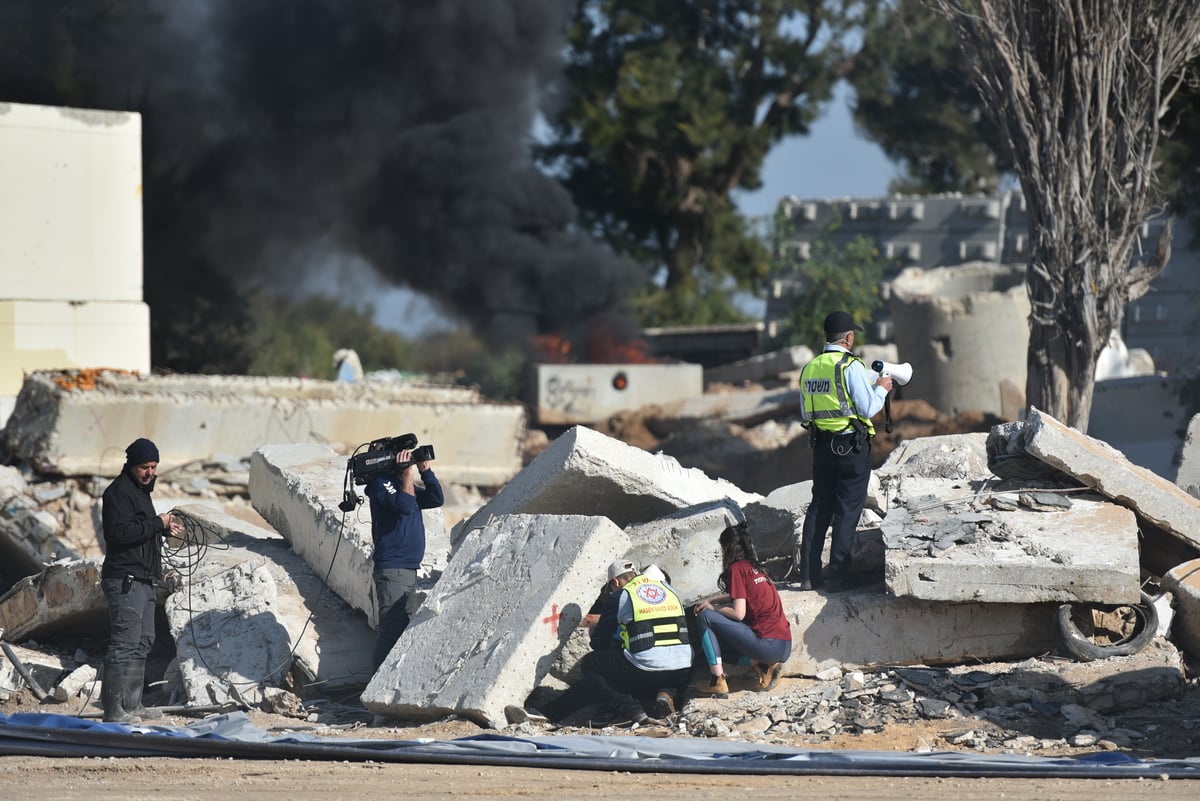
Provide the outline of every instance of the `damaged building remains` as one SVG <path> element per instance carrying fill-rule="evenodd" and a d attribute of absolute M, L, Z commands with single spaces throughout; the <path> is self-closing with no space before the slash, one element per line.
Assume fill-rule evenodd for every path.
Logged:
<path fill-rule="evenodd" d="M 19 299 L 0 299 L 8 360 L 0 374 L 0 710 L 34 708 L 97 719 L 109 614 L 99 585 L 101 493 L 122 468 L 124 446 L 140 436 L 154 440 L 162 453 L 153 504 L 183 521 L 183 536 L 167 540 L 168 577 L 159 591 L 158 637 L 147 667 L 146 703 L 183 717 L 238 710 L 387 727 L 453 719 L 486 729 L 537 730 L 533 711 L 577 679 L 607 567 L 615 558 L 660 567 L 687 604 L 717 593 L 722 529 L 744 521 L 779 592 L 794 640 L 778 689 L 757 693 L 731 669 L 729 699 L 682 698 L 662 733 L 788 744 L 870 734 L 900 721 L 964 721 L 937 744 L 949 749 L 1127 748 L 1147 734 L 1112 722 L 1120 712 L 1180 698 L 1194 684 L 1188 664 L 1200 655 L 1200 418 L 1186 421 L 1176 400 L 1150 430 L 1102 432 L 1134 396 L 1167 398 L 1166 380 L 1126 351 L 1114 357 L 1122 384 L 1098 389 L 1092 430 L 1083 433 L 1024 403 L 1021 272 L 972 246 L 946 269 L 933 265 L 933 246 L 896 238 L 910 265 L 886 287 L 893 315 L 913 323 L 867 358 L 913 362 L 917 377 L 895 399 L 896 430 L 878 434 L 868 500 L 854 541 L 855 588 L 803 592 L 794 577 L 797 540 L 812 495 L 811 452 L 799 419 L 798 372 L 813 355 L 802 346 L 721 364 L 539 365 L 528 404 L 493 402 L 474 389 L 405 379 L 385 381 L 149 374 L 149 311 L 141 298 L 139 116 L 106 112 L 79 114 L 14 106 L 0 132 L 0 153 L 27 153 L 31 169 L 63 163 L 60 185 L 84 197 L 58 229 L 90 226 L 93 207 L 110 215 L 88 248 L 54 235 L 54 249 L 25 248 L 79 273 L 66 280 L 46 263 L 22 270 Z M 405 432 L 434 447 L 445 504 L 423 512 L 427 541 L 412 621 L 378 670 L 370 659 L 379 613 L 373 582 L 370 508 L 348 477 L 347 459 L 365 443 Z M 922 219 L 958 215 L 977 228 L 1000 218 L 988 203 L 932 203 L 917 210 L 854 209 L 857 219 L 914 227 Z M 108 131 L 93 154 L 57 160 L 46 142 L 87 138 L 95 125 Z M 590 729 L 596 710 L 582 705 L 562 728 Z M 987 361 L 977 354 L 1000 331 L 1007 347 Z M 983 723 L 1024 732 L 993 743 Z M 92 182 L 88 158 L 107 165 L 106 179 Z M 802 207 L 812 223 L 835 211 Z"/>
<path fill-rule="evenodd" d="M 85 390 L 54 372 L 29 376 L 3 435 L 12 464 L 0 469 L 0 548 L 5 554 L 0 616 L 6 658 L 0 662 L 0 695 L 31 693 L 76 715 L 99 716 L 97 681 L 108 618 L 99 585 L 99 495 L 117 469 L 118 444 L 139 431 L 164 444 L 157 507 L 174 511 L 187 523 L 184 540 L 171 543 L 160 648 L 151 656 L 149 700 L 177 712 L 255 708 L 304 718 L 331 702 L 356 703 L 380 721 L 421 721 L 457 716 L 494 729 L 524 724 L 510 713 L 562 690 L 586 649 L 588 615 L 613 557 L 661 566 L 686 601 L 711 595 L 722 566 L 716 538 L 729 523 L 746 521 L 776 581 L 795 637 L 783 676 L 834 687 L 782 701 L 759 725 L 759 736 L 862 729 L 883 724 L 889 705 L 927 716 L 960 713 L 1006 698 L 1048 699 L 1077 717 L 1066 728 L 1086 738 L 1106 713 L 1181 694 L 1188 680 L 1187 659 L 1200 648 L 1200 590 L 1192 577 L 1200 563 L 1200 499 L 1038 410 L 987 431 L 903 440 L 876 470 L 854 548 L 862 586 L 845 592 L 803 592 L 790 581 L 796 537 L 811 495 L 811 481 L 782 482 L 765 496 L 582 425 L 570 428 L 532 454 L 523 409 L 436 387 L 357 386 L 352 396 L 332 397 L 346 388 L 315 381 L 301 391 L 291 382 L 102 374 Z M 419 579 L 422 604 L 384 664 L 372 673 L 369 657 L 377 615 L 371 580 L 369 508 L 342 511 L 347 456 L 356 444 L 401 420 L 413 421 L 422 442 L 435 442 L 448 502 L 424 513 L 429 542 Z M 732 730 L 695 700 L 672 723 L 697 736 L 719 736 Z M 278 419 L 279 442 L 247 444 L 266 419 Z M 1194 475 L 1197 456 L 1194 420 L 1179 474 Z M 1008 665 L 981 680 L 981 664 Z"/>

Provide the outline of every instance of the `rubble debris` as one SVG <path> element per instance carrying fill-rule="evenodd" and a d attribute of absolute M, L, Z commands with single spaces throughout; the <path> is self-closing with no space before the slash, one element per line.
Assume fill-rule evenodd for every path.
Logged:
<path fill-rule="evenodd" d="M 1010 447 L 1018 447 L 1025 453 L 1135 511 L 1138 515 L 1168 533 L 1194 547 L 1200 547 L 1200 499 L 1191 496 L 1167 480 L 1145 468 L 1132 464 L 1118 451 L 1102 441 L 1086 436 L 1031 406 L 1025 422 L 1009 441 Z"/>
<path fill-rule="evenodd" d="M 1189 422 L 1180 454 L 1180 459 L 1175 483 L 1185 492 L 1196 498 L 1200 498 L 1200 413 L 1192 416 Z"/>

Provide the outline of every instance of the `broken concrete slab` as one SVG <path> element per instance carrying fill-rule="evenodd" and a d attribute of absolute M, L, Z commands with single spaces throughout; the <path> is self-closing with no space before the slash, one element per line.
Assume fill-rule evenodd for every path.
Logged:
<path fill-rule="evenodd" d="M 1031 406 L 1019 441 L 1024 450 L 1041 461 L 1070 475 L 1109 498 L 1136 511 L 1139 515 L 1170 534 L 1196 547 L 1200 547 L 1200 499 L 1191 496 L 1166 479 L 1145 468 L 1134 465 L 1120 452 L 1103 442 L 1087 436 Z"/>
<path fill-rule="evenodd" d="M 57 561 L 78 559 L 82 556 L 65 537 L 64 527 L 56 517 L 44 509 L 43 504 L 55 499 L 39 500 L 35 489 L 28 485 L 17 469 L 9 466 L 0 466 L 0 552 L 5 555 L 5 564 L 0 570 L 0 576 L 8 577 L 12 580 L 40 572 L 47 565 Z"/>
<path fill-rule="evenodd" d="M 781 599 L 793 631 L 793 649 L 783 675 L 814 677 L 831 668 L 847 669 L 910 664 L 951 664 L 977 660 L 1025 659 L 1054 649 L 1057 636 L 1055 617 L 1058 604 L 947 603 L 911 598 L 895 598 L 875 588 L 833 594 L 800 591 L 789 585 L 778 585 Z"/>
<path fill-rule="evenodd" d="M 742 507 L 762 497 L 741 490 L 728 481 L 712 479 L 699 470 L 683 468 L 674 458 L 652 454 L 590 429 L 576 426 L 561 435 L 471 517 L 455 528 L 451 542 L 459 541 L 465 532 L 481 527 L 494 517 L 509 514 L 564 515 L 604 515 L 621 527 L 646 522 L 696 504 L 727 499 Z"/>
<path fill-rule="evenodd" d="M 614 554 L 626 553 L 632 545 L 623 531 L 604 517 L 511 514 L 496 517 L 485 526 L 469 530 L 443 575 L 360 698 L 366 707 L 381 715 L 426 719 L 454 713 L 493 727 L 505 726 L 504 706 L 522 703 L 550 670 L 555 658 L 592 603 Z"/>
<path fill-rule="evenodd" d="M 165 607 L 178 652 L 180 672 L 191 704 L 217 704 L 232 700 L 258 704 L 270 684 L 279 685 L 282 674 L 291 671 L 301 685 L 293 689 L 301 696 L 363 688 L 372 670 L 370 654 L 375 637 L 364 617 L 330 591 L 319 576 L 287 544 L 279 534 L 203 505 L 188 505 L 177 510 L 206 538 L 203 554 L 182 587 L 167 600 Z"/>
<path fill-rule="evenodd" d="M 64 703 L 79 699 L 81 696 L 85 698 L 99 698 L 98 677 L 98 670 L 92 665 L 84 664 L 73 670 L 50 690 L 50 695 L 55 702 Z"/>
<path fill-rule="evenodd" d="M 279 600 L 275 581 L 261 559 L 251 560 L 219 570 L 210 562 L 201 566 L 203 572 L 190 578 L 183 588 L 167 597 L 165 609 L 175 642 L 183 684 L 190 704 L 200 706 L 237 701 L 256 707 L 261 701 L 263 688 L 270 686 L 279 686 L 292 664 L 289 633 L 275 613 Z"/>
<path fill-rule="evenodd" d="M 337 508 L 343 497 L 345 458 L 324 445 L 273 445 L 260 448 L 251 456 L 249 491 L 254 509 L 290 543 L 292 547 L 318 575 L 326 576 L 329 587 L 354 608 L 365 613 L 372 628 L 377 624 L 378 612 L 373 586 L 373 570 L 369 504 L 364 502 L 348 514 Z M 419 572 L 420 586 L 425 589 L 437 578 L 431 566 L 446 560 L 449 547 L 440 509 L 422 510 L 427 536 L 426 557 Z"/>
<path fill-rule="evenodd" d="M 1195 414 L 1191 419 L 1188 425 L 1183 445 L 1181 449 L 1179 466 L 1175 482 L 1181 489 L 1193 497 L 1200 498 L 1200 414 Z"/>
<path fill-rule="evenodd" d="M 691 428 L 701 423 L 710 423 L 716 421 L 750 427 L 769 420 L 782 418 L 800 411 L 800 393 L 796 389 L 782 389 L 732 391 L 700 394 L 676 401 L 655 403 L 656 413 L 652 422 L 652 427 L 657 435 L 662 436 Z"/>
<path fill-rule="evenodd" d="M 776 559 L 794 560 L 795 547 L 802 537 L 804 519 L 812 500 L 812 480 L 777 488 L 761 501 L 747 505 L 744 510 L 759 558 L 765 561 Z M 853 572 L 874 573 L 882 570 L 883 562 L 882 542 L 878 530 L 881 518 L 872 507 L 871 497 L 879 495 L 878 480 L 872 472 L 868 490 L 868 501 L 858 522 L 851 548 Z M 831 538 L 826 537 L 822 563 L 828 563 Z"/>
<path fill-rule="evenodd" d="M 625 532 L 633 546 L 623 557 L 634 561 L 640 567 L 655 563 L 666 572 L 672 586 L 684 601 L 698 600 L 716 593 L 718 578 L 723 570 L 719 538 L 726 527 L 743 522 L 745 517 L 740 508 L 726 499 L 693 506 L 646 523 L 626 527 Z"/>
<path fill-rule="evenodd" d="M 798 345 L 754 356 L 734 362 L 705 369 L 703 374 L 705 386 L 720 383 L 740 385 L 746 382 L 759 383 L 776 379 L 782 376 L 801 370 L 814 356 L 811 349 L 803 345 Z"/>
<path fill-rule="evenodd" d="M 87 632 L 108 629 L 108 608 L 99 584 L 101 560 L 81 560 L 73 562 L 53 564 L 40 573 L 22 579 L 0 598 L 0 627 L 9 641 L 21 641 L 32 636 L 43 637 L 64 630 Z"/>
<path fill-rule="evenodd" d="M 1176 611 L 1171 635 L 1191 658 L 1200 658 L 1200 558 L 1178 564 L 1163 575 L 1162 588 L 1172 594 Z"/>
<path fill-rule="evenodd" d="M 102 372 L 91 389 L 75 388 L 57 372 L 41 371 L 28 375 L 2 436 L 10 456 L 29 462 L 42 473 L 116 475 L 124 461 L 123 447 L 141 435 L 158 443 L 163 470 L 198 459 L 223 455 L 246 456 L 259 445 L 315 442 L 326 443 L 347 454 L 364 442 L 412 431 L 421 443 L 435 446 L 440 477 L 445 481 L 496 487 L 508 481 L 521 467 L 520 450 L 526 425 L 524 405 L 483 402 L 476 390 L 409 383 L 350 383 L 302 379 L 191 375 L 141 377 L 113 372 Z"/>
<path fill-rule="evenodd" d="M 22 667 L 39 686 L 44 693 L 54 686 L 67 668 L 62 658 L 32 648 L 28 648 L 5 642 L 6 646 L 20 662 Z M 22 676 L 19 668 L 8 657 L 4 651 L 0 651 L 0 700 L 6 700 L 19 691 L 31 688 Z M 6 632 L 5 639 L 10 639 Z"/>
<path fill-rule="evenodd" d="M 1095 496 L 1071 495 L 1069 508 L 1053 507 L 1056 511 L 1036 511 L 1017 505 L 1000 508 L 988 503 L 989 497 L 975 494 L 984 488 L 981 484 L 965 496 L 951 484 L 939 495 L 911 496 L 906 506 L 891 509 L 882 524 L 885 552 L 885 581 L 895 595 L 938 601 L 1001 603 L 1033 603 L 1056 601 L 1135 603 L 1141 598 L 1137 521 L 1130 510 Z"/>

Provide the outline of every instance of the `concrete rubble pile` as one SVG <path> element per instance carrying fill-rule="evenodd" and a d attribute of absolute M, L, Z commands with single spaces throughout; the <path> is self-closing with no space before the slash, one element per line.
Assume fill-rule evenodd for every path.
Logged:
<path fill-rule="evenodd" d="M 1097 716 L 1181 692 L 1184 654 L 1200 655 L 1200 561 L 1200 500 L 1033 408 L 1024 423 L 996 427 L 991 434 L 927 437 L 902 443 L 874 476 L 854 555 L 865 586 L 845 593 L 801 592 L 788 581 L 795 543 L 811 494 L 811 481 L 783 486 L 765 496 L 583 427 L 568 429 L 484 502 L 470 487 L 447 481 L 447 507 L 424 512 L 430 543 L 419 577 L 422 605 L 383 666 L 372 674 L 368 662 L 377 611 L 371 582 L 369 506 L 357 503 L 346 513 L 346 452 L 321 444 L 288 441 L 259 445 L 248 458 L 246 485 L 251 504 L 181 475 L 155 503 L 184 512 L 195 535 L 163 597 L 174 654 L 161 668 L 166 684 L 162 700 L 196 707 L 229 704 L 291 710 L 296 715 L 322 699 L 354 697 L 383 719 L 429 719 L 455 714 L 495 728 L 508 725 L 503 711 L 564 687 L 586 647 L 585 621 L 604 579 L 604 565 L 619 557 L 662 566 L 686 601 L 714 593 L 721 564 L 716 537 L 729 523 L 746 521 L 778 585 L 796 637 L 783 675 L 817 682 L 779 695 L 735 694 L 734 722 L 705 699 L 691 702 L 676 724 L 693 735 L 866 732 L 898 717 L 1003 716 L 1012 708 L 1054 706 L 1075 734 L 1120 742 L 1136 734 L 1110 731 Z M 98 696 L 94 676 L 107 617 L 96 582 L 99 478 L 54 500 L 82 510 L 91 527 L 87 554 L 38 515 L 41 490 L 8 473 L 0 548 L 22 549 L 32 570 L 0 598 L 0 627 L 48 698 L 75 704 Z M 1067 685 L 1041 680 L 1069 668 L 1039 661 L 1061 644 L 1063 608 L 1139 606 L 1162 594 L 1148 646 L 1077 668 L 1090 676 Z M 1138 535 L 1149 528 L 1174 545 L 1169 557 L 1149 553 Z M 68 652 L 63 635 L 91 630 L 87 647 Z M 1170 562 L 1144 591 L 1143 573 L 1156 557 Z M 0 672 L 0 693 L 14 692 L 24 679 Z M 20 419 L 5 441 L 34 440 Z M 997 663 L 986 681 L 962 666 Z M 41 461 L 58 446 L 42 445 Z M 1176 614 L 1168 635 L 1172 596 Z"/>

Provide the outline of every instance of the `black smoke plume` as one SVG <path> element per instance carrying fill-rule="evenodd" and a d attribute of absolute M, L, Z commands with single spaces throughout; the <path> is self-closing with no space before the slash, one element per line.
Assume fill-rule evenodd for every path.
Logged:
<path fill-rule="evenodd" d="M 391 285 L 412 287 L 493 345 L 523 344 L 540 332 L 579 338 L 595 319 L 620 319 L 623 302 L 639 271 L 571 230 L 576 210 L 562 187 L 530 164 L 528 143 L 541 89 L 561 71 L 561 0 L 74 0 L 5 0 L 0 5 L 0 101 L 140 111 L 143 116 L 145 293 L 152 310 L 155 363 L 186 370 L 216 366 L 197 363 L 188 350 L 208 350 L 200 340 L 248 328 L 236 298 L 246 290 L 285 292 L 339 259 L 364 259 Z"/>

